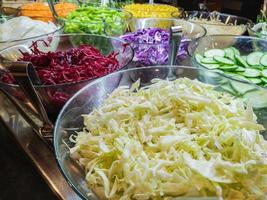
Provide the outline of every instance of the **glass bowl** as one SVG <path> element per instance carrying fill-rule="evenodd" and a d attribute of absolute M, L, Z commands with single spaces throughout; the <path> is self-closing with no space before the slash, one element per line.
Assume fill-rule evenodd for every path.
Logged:
<path fill-rule="evenodd" d="M 267 23 L 266 22 L 262 22 L 260 23 L 254 24 L 250 24 L 248 27 L 248 32 L 250 36 L 257 37 L 265 39 L 267 39 L 267 34 L 266 30 L 265 32 L 262 32 L 262 29 L 264 25 L 266 28 Z"/>
<path fill-rule="evenodd" d="M 117 36 L 121 35 L 125 33 L 128 27 L 128 21 L 132 18 L 132 14 L 126 11 L 118 9 L 106 7 L 89 6 L 85 6 L 78 9 L 85 11 L 70 17 L 71 13 L 67 18 L 61 18 L 59 19 L 65 23 L 64 33 L 83 33 L 103 35 L 113 36 Z M 92 16 L 87 16 L 89 12 L 90 13 L 97 13 L 98 17 Z M 118 13 L 116 14 L 109 14 L 108 16 L 104 13 L 108 11 L 111 13 Z"/>
<path fill-rule="evenodd" d="M 183 38 L 177 56 L 177 62 L 183 65 L 188 64 L 187 59 L 187 51 L 186 53 L 187 46 L 191 40 L 196 39 L 202 37 L 206 35 L 206 31 L 204 27 L 200 25 L 183 20 L 176 19 L 172 18 L 134 18 L 129 21 L 129 28 L 130 32 L 136 32 L 137 30 L 151 28 L 157 28 L 166 29 L 168 32 L 172 26 L 181 26 L 183 30 Z M 134 57 L 132 65 L 136 67 L 144 66 L 159 65 L 164 65 L 168 64 L 169 41 L 165 38 L 167 40 L 162 40 L 159 42 L 154 43 L 142 42 L 131 42 L 126 39 L 127 42 L 130 42 L 135 52 L 135 57 Z M 123 36 L 120 37 L 123 38 Z"/>
<path fill-rule="evenodd" d="M 172 13 L 176 11 L 177 15 L 182 16 L 183 10 L 183 8 L 171 6 L 166 4 L 141 4 L 137 3 L 135 4 L 130 4 L 125 6 L 124 9 L 132 14 L 134 18 L 170 18 L 172 17 Z"/>
<path fill-rule="evenodd" d="M 133 73 L 139 75 L 141 87 L 151 84 L 151 80 L 155 78 L 174 80 L 180 78 L 196 79 L 202 82 L 214 85 L 215 90 L 227 92 L 223 88 L 223 84 L 228 81 L 236 81 L 223 76 L 223 82 L 219 82 L 215 79 L 207 79 L 202 75 L 209 74 L 215 76 L 220 74 L 207 70 L 181 66 L 154 66 L 152 67 L 148 67 L 129 69 L 114 73 L 90 83 L 77 93 L 65 104 L 58 117 L 55 125 L 54 134 L 54 147 L 57 161 L 62 173 L 70 185 L 82 199 L 88 199 L 93 200 L 97 199 L 97 195 L 87 196 L 91 191 L 88 187 L 85 178 L 85 174 L 81 166 L 74 159 L 70 157 L 69 147 L 73 147 L 73 143 L 70 140 L 70 136 L 83 128 L 83 118 L 81 115 L 90 113 L 95 108 L 99 107 L 114 90 L 120 86 L 131 87 L 135 80 L 132 80 L 131 75 Z M 181 197 L 178 199 L 191 200 L 193 199 L 208 200 L 219 199 L 215 197 L 197 198 Z M 260 120 L 266 117 L 266 113 L 257 113 L 258 119 Z M 111 85 L 109 83 L 114 80 L 118 80 L 119 77 L 124 77 L 117 84 Z M 267 93 L 267 91 L 262 88 L 256 87 L 256 91 Z M 267 97 L 263 100 L 267 101 Z M 171 74 L 168 72 L 174 72 Z"/>
<path fill-rule="evenodd" d="M 245 33 L 249 24 L 252 24 L 252 21 L 246 18 L 233 15 L 226 14 L 217 12 L 211 12 L 211 13 L 199 11 L 185 11 L 184 14 L 183 18 L 187 20 L 192 22 L 197 23 L 205 27 L 207 31 L 207 35 L 222 35 L 226 34 L 231 35 L 241 35 Z M 176 12 L 172 13 L 172 17 L 179 18 L 181 17 L 175 13 Z M 219 20 L 219 22 L 214 22 L 215 20 Z M 201 20 L 198 19 L 203 19 Z"/>
<path fill-rule="evenodd" d="M 229 47 L 234 47 L 239 50 L 241 55 L 247 55 L 250 53 L 258 51 L 267 52 L 267 40 L 262 39 L 253 37 L 243 36 L 220 35 L 216 35 L 212 36 L 207 36 L 191 42 L 188 47 L 188 52 L 191 59 L 192 66 L 193 66 L 199 69 L 209 69 L 196 60 L 195 55 L 198 54 L 203 55 L 206 50 L 211 49 L 218 48 L 216 49 L 221 49 Z M 248 78 L 243 78 L 238 75 L 238 72 L 227 71 L 223 71 L 219 69 L 210 69 L 212 71 L 216 71 L 219 73 L 211 77 L 209 73 L 202 75 L 207 79 L 215 79 L 220 82 L 225 77 L 231 78 L 233 80 L 244 82 L 248 83 L 251 86 L 242 88 L 242 84 L 235 85 L 231 84 L 228 89 L 231 93 L 239 95 L 240 97 L 244 97 L 249 96 L 255 94 L 252 88 L 257 86 L 252 82 L 252 79 Z M 263 101 L 260 103 L 253 101 L 254 107 L 258 109 L 264 108 L 266 103 L 267 106 L 267 102 Z M 265 88 L 264 84 L 256 87 Z"/>
<path fill-rule="evenodd" d="M 125 67 L 131 62 L 133 55 L 133 51 L 129 44 L 128 46 L 124 41 L 117 38 L 96 35 L 82 34 L 67 34 L 63 35 L 58 35 L 51 37 L 47 37 L 39 38 L 35 41 L 46 41 L 49 45 L 43 45 L 43 42 L 38 42 L 38 48 L 45 52 L 51 51 L 50 44 L 55 45 L 56 40 L 57 45 L 53 47 L 53 51 L 61 50 L 62 51 L 70 49 L 85 44 L 93 46 L 99 50 L 105 55 L 107 55 L 113 52 L 119 53 L 116 57 L 119 63 L 119 70 Z M 66 101 L 76 92 L 85 85 L 92 81 L 93 79 L 88 80 L 84 80 L 76 82 L 70 82 L 61 84 L 51 85 L 34 85 L 34 86 L 42 101 L 50 119 L 53 121 L 57 115 L 59 111 Z M 10 60 L 15 61 L 22 56 L 20 51 L 25 52 L 30 52 L 29 47 L 23 43 L 10 47 L 0 52 L 1 56 L 2 56 Z M 9 84 L 0 82 L 0 87 L 5 90 L 19 101 L 19 103 L 25 105 L 29 104 L 29 100 L 22 92 L 19 86 L 15 84 Z"/>
<path fill-rule="evenodd" d="M 64 26 L 64 24 L 62 23 L 55 23 L 56 27 L 57 28 L 53 31 L 49 33 L 45 33 L 41 34 L 40 33 L 32 37 L 19 38 L 15 40 L 1 41 L 0 42 L 0 50 L 2 50 L 8 47 L 13 46 L 20 43 L 28 43 L 28 45 L 31 45 L 32 41 L 33 41 L 40 37 L 52 37 L 61 34 L 63 30 Z M 20 31 L 15 29 L 17 28 L 14 28 L 14 31 Z"/>

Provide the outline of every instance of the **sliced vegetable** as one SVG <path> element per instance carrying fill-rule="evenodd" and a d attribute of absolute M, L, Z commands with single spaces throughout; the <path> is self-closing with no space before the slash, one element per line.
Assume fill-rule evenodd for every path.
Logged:
<path fill-rule="evenodd" d="M 251 77 L 251 78 L 255 77 L 259 77 L 261 74 L 261 72 L 260 71 L 255 69 L 248 68 L 244 71 L 246 72 L 241 73 L 246 77 Z"/>
<path fill-rule="evenodd" d="M 265 54 L 261 52 L 253 52 L 251 53 L 247 56 L 247 62 L 250 66 L 254 67 L 252 66 L 259 66 L 260 64 L 261 57 Z"/>
<path fill-rule="evenodd" d="M 244 67 L 248 67 L 250 66 L 246 63 L 246 59 L 245 61 L 240 55 L 235 54 L 234 56 L 238 64 Z"/>
<path fill-rule="evenodd" d="M 226 71 L 234 71 L 240 67 L 236 65 L 222 65 L 224 66 L 220 66 L 219 68 Z"/>
<path fill-rule="evenodd" d="M 267 78 L 267 69 L 263 70 L 262 71 L 261 73 L 263 77 Z"/>
<path fill-rule="evenodd" d="M 220 67 L 220 65 L 218 64 L 204 64 L 202 65 L 209 69 L 216 69 Z"/>
<path fill-rule="evenodd" d="M 235 53 L 233 49 L 231 48 L 227 48 L 223 50 L 225 51 L 225 57 L 230 59 L 233 60 L 235 59 L 234 55 L 235 57 Z"/>
<path fill-rule="evenodd" d="M 218 62 L 222 64 L 229 65 L 234 65 L 235 64 L 232 60 L 222 57 L 218 56 L 214 56 L 213 59 Z"/>
<path fill-rule="evenodd" d="M 265 67 L 267 67 L 267 53 L 263 55 L 260 60 L 260 64 L 264 66 Z"/>
<path fill-rule="evenodd" d="M 218 62 L 214 59 L 210 57 L 206 58 L 203 58 L 201 61 L 202 63 L 207 64 L 217 64 Z"/>
<path fill-rule="evenodd" d="M 257 90 L 250 92 L 246 93 L 244 96 L 244 98 L 247 103 L 251 103 L 252 104 L 254 108 L 258 109 L 262 108 L 266 108 L 267 106 L 267 91 L 263 89 L 261 90 L 257 89 L 259 90 Z"/>
<path fill-rule="evenodd" d="M 225 54 L 224 50 L 218 49 L 209 49 L 211 50 L 207 50 L 204 54 L 205 58 L 206 57 L 214 58 L 212 57 L 217 56 L 224 57 L 225 55 Z"/>
<path fill-rule="evenodd" d="M 259 78 L 249 78 L 250 81 L 255 84 L 259 84 L 263 81 Z"/>

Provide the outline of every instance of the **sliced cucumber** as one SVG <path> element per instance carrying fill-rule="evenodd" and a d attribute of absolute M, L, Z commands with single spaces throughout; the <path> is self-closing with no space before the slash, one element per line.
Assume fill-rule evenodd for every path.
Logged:
<path fill-rule="evenodd" d="M 263 89 L 257 89 L 257 90 L 249 92 L 244 95 L 244 99 L 246 103 L 250 102 L 252 104 L 253 108 L 259 109 L 262 108 L 266 108 L 267 106 L 267 91 Z"/>
<path fill-rule="evenodd" d="M 244 67 L 249 67 L 249 66 L 246 61 L 247 60 L 245 60 L 239 55 L 235 54 L 234 56 L 238 64 Z"/>
<path fill-rule="evenodd" d="M 263 77 L 261 78 L 262 82 L 263 82 L 267 84 L 267 78 Z"/>
<path fill-rule="evenodd" d="M 220 65 L 218 64 L 202 64 L 203 66 L 209 69 L 216 69 L 220 67 Z"/>
<path fill-rule="evenodd" d="M 236 72 L 244 72 L 246 69 L 242 67 L 238 66 L 238 69 L 237 67 Z"/>
<path fill-rule="evenodd" d="M 232 60 L 219 56 L 214 56 L 213 59 L 219 63 L 227 65 L 234 65 L 235 64 Z"/>
<path fill-rule="evenodd" d="M 204 58 L 201 60 L 201 63 L 208 64 L 217 64 L 218 62 L 212 58 L 208 57 Z"/>
<path fill-rule="evenodd" d="M 221 69 L 225 71 L 236 71 L 234 70 L 238 69 L 239 66 L 235 65 L 223 65 L 218 68 Z"/>
<path fill-rule="evenodd" d="M 233 60 L 235 59 L 234 54 L 235 56 L 234 51 L 232 48 L 226 48 L 225 50 L 224 48 L 225 56 L 226 57 L 230 59 Z"/>
<path fill-rule="evenodd" d="M 246 71 L 241 74 L 246 77 L 253 78 L 257 77 L 261 75 L 261 72 L 260 71 L 255 69 L 248 68 L 245 70 Z"/>
<path fill-rule="evenodd" d="M 230 47 L 234 52 L 235 55 L 240 55 L 240 51 L 234 47 Z"/>
<path fill-rule="evenodd" d="M 204 55 L 205 57 L 209 57 L 214 58 L 212 57 L 217 56 L 224 57 L 225 55 L 225 54 L 224 50 L 218 49 L 210 49 L 211 50 L 207 50 L 205 53 L 204 51 Z"/>
<path fill-rule="evenodd" d="M 267 69 L 261 71 L 261 75 L 266 78 L 267 78 Z"/>
<path fill-rule="evenodd" d="M 248 83 L 243 83 L 236 81 L 231 81 L 231 85 L 233 88 L 238 94 L 243 95 L 246 93 L 250 91 L 255 90 L 255 86 L 251 85 Z"/>
<path fill-rule="evenodd" d="M 229 83 L 221 85 L 220 84 L 219 89 L 220 89 L 224 92 L 226 92 L 232 94 L 233 96 L 237 96 L 237 93 Z"/>
<path fill-rule="evenodd" d="M 201 61 L 203 58 L 203 56 L 199 54 L 195 54 L 195 58 L 198 63 L 201 63 Z"/>
<path fill-rule="evenodd" d="M 267 67 L 267 53 L 266 53 L 261 57 L 260 61 L 261 62 L 259 63 L 265 67 Z"/>
<path fill-rule="evenodd" d="M 259 78 L 249 78 L 250 81 L 255 84 L 259 84 L 263 81 Z"/>
<path fill-rule="evenodd" d="M 261 57 L 265 54 L 262 52 L 253 52 L 251 53 L 247 56 L 247 63 L 251 66 L 259 66 L 260 64 Z"/>

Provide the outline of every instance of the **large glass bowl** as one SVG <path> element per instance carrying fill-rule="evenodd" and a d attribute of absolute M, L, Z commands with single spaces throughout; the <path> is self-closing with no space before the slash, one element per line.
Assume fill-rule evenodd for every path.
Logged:
<path fill-rule="evenodd" d="M 188 52 L 191 59 L 192 66 L 193 66 L 199 69 L 209 69 L 197 61 L 194 55 L 198 54 L 203 55 L 206 50 L 215 48 L 219 49 L 223 49 L 232 46 L 239 50 L 241 55 L 247 55 L 250 53 L 258 51 L 267 52 L 267 40 L 262 39 L 253 37 L 243 36 L 218 35 L 217 35 L 212 36 L 207 36 L 191 42 L 188 47 Z M 217 69 L 211 70 L 212 71 L 218 71 L 218 74 L 213 74 L 207 73 L 202 75 L 206 80 L 210 79 L 220 81 L 224 80 L 226 76 L 227 77 L 237 81 L 246 82 L 250 85 L 249 87 L 243 86 L 243 83 L 233 84 L 228 85 L 228 83 L 226 84 L 225 89 L 234 94 L 237 94 L 242 97 L 248 97 L 253 96 L 255 97 L 252 102 L 255 108 L 259 110 L 263 109 L 264 111 L 267 104 L 267 97 L 264 95 L 267 93 L 261 94 L 261 92 L 258 94 L 252 89 L 256 87 L 263 88 L 260 90 L 264 91 L 267 89 L 264 87 L 257 86 L 252 82 L 247 82 L 248 79 L 242 79 L 243 81 L 240 80 L 239 76 L 236 76 L 230 72 L 226 73 L 221 70 Z M 267 120 L 263 123 L 267 124 Z M 262 95 L 262 97 L 259 96 Z M 260 101 L 257 100 L 260 99 Z"/>
<path fill-rule="evenodd" d="M 59 35 L 51 37 L 38 38 L 38 40 L 43 40 L 50 44 L 55 45 L 54 39 L 58 44 L 51 49 L 50 45 L 43 45 L 43 42 L 38 42 L 38 49 L 40 45 L 42 51 L 54 51 L 59 50 L 63 51 L 85 44 L 93 46 L 101 51 L 105 56 L 113 52 L 119 53 L 116 57 L 119 62 L 119 69 L 126 67 L 131 61 L 133 56 L 133 52 L 132 48 L 123 41 L 117 38 L 95 35 L 82 34 L 78 35 L 67 34 L 65 35 Z M 41 99 L 48 114 L 50 119 L 54 120 L 58 113 L 61 108 L 68 99 L 75 93 L 85 85 L 92 81 L 92 79 L 75 82 L 71 82 L 62 84 L 52 85 L 34 85 L 35 88 Z M 29 104 L 29 100 L 23 93 L 18 85 L 14 84 L 9 84 L 0 82 L 0 87 L 5 90 L 19 101 L 19 103 L 26 105 Z M 19 45 L 13 46 L 2 51 L 0 51 L 1 56 L 9 59 L 15 61 L 21 57 L 20 49 L 23 52 L 29 51 L 29 47 L 23 43 Z M 111 86 L 114 83 L 110 82 Z"/>
<path fill-rule="evenodd" d="M 183 18 L 191 22 L 197 23 L 205 27 L 207 31 L 207 35 L 221 35 L 225 34 L 232 35 L 242 35 L 246 32 L 248 24 L 252 24 L 252 21 L 246 18 L 233 15 L 226 14 L 217 12 L 213 12 L 207 13 L 209 12 L 195 11 L 186 11 L 185 10 Z M 174 12 L 173 14 L 172 12 L 172 17 L 179 18 L 180 18 L 179 13 Z"/>
<path fill-rule="evenodd" d="M 188 45 L 191 40 L 196 39 L 202 37 L 206 35 L 206 31 L 204 27 L 200 25 L 183 20 L 171 18 L 134 18 L 129 21 L 129 28 L 130 32 L 136 32 L 137 30 L 151 28 L 160 28 L 169 31 L 172 26 L 181 26 L 183 33 L 182 41 L 179 48 L 177 55 L 177 63 L 183 65 L 187 64 L 187 54 L 186 50 Z M 168 61 L 168 55 L 169 41 L 167 40 L 162 41 L 154 43 L 140 42 L 130 42 L 135 52 L 135 57 L 134 57 L 132 65 L 136 67 L 148 66 L 155 65 L 166 65 Z"/>
<path fill-rule="evenodd" d="M 83 128 L 83 118 L 81 115 L 90 113 L 95 108 L 99 107 L 103 102 L 114 90 L 120 86 L 124 86 L 131 87 L 135 80 L 133 80 L 131 74 L 133 73 L 139 76 L 135 77 L 140 79 L 141 87 L 151 84 L 151 80 L 155 78 L 176 80 L 180 78 L 197 79 L 202 82 L 210 84 L 215 86 L 214 90 L 225 91 L 223 86 L 227 82 L 232 82 L 241 83 L 234 80 L 224 77 L 219 81 L 216 79 L 207 79 L 205 75 L 210 75 L 210 77 L 215 77 L 220 75 L 214 72 L 203 69 L 199 69 L 190 67 L 176 66 L 171 67 L 169 66 L 155 66 L 153 67 L 147 67 L 123 70 L 99 79 L 89 84 L 77 93 L 65 104 L 58 117 L 55 125 L 54 134 L 54 147 L 57 161 L 61 170 L 67 181 L 82 199 L 89 199 L 93 200 L 97 199 L 96 196 L 90 196 L 86 195 L 91 192 L 87 187 L 85 179 L 85 174 L 82 168 L 75 160 L 70 157 L 69 147 L 73 147 L 73 144 L 70 140 L 70 136 Z M 260 122 L 266 119 L 266 113 L 256 112 L 256 113 Z M 267 90 L 257 87 L 254 89 L 265 94 L 263 100 L 267 101 L 266 94 L 267 94 Z M 218 198 L 178 198 L 181 199 L 208 199 L 212 200 Z M 124 77 L 116 84 L 110 85 L 114 80 L 118 80 L 120 77 Z M 267 104 L 265 108 L 267 110 Z"/>
<path fill-rule="evenodd" d="M 57 28 L 53 31 L 49 33 L 40 33 L 32 37 L 21 38 L 15 39 L 17 40 L 0 41 L 0 50 L 2 50 L 8 47 L 16 45 L 20 43 L 24 43 L 24 44 L 28 43 L 28 45 L 29 45 L 38 38 L 43 37 L 53 37 L 58 35 L 62 33 L 64 27 L 64 23 L 55 23 L 56 27 Z M 17 28 L 14 28 L 14 31 L 20 31 L 15 29 Z"/>

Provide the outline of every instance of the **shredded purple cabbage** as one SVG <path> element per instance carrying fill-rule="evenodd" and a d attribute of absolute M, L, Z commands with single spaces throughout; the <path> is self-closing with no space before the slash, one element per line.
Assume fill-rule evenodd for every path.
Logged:
<path fill-rule="evenodd" d="M 134 50 L 135 54 L 133 61 L 138 62 L 138 66 L 159 65 L 164 65 L 168 64 L 169 41 L 169 31 L 159 28 L 147 28 L 145 29 L 140 29 L 135 32 L 125 34 L 121 37 L 127 42 L 130 43 Z M 182 39 L 179 48 L 177 56 L 177 60 L 180 61 L 186 58 L 187 54 L 186 50 L 189 42 L 190 41 L 186 39 Z"/>

